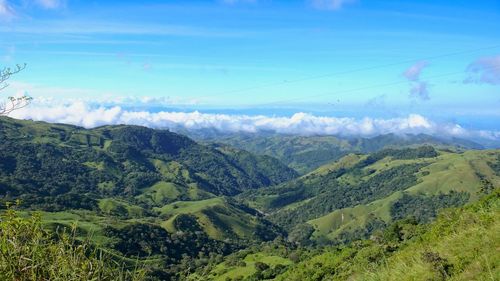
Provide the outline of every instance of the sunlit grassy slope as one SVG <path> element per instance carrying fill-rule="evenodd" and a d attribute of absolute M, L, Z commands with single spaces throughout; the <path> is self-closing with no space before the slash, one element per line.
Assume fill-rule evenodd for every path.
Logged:
<path fill-rule="evenodd" d="M 386 148 L 396 148 L 426 145 L 431 145 L 442 148 L 449 147 L 459 147 L 467 149 L 478 149 L 482 146 L 473 142 L 460 139 L 443 139 L 424 134 L 414 135 L 400 135 L 390 134 L 367 138 L 356 137 L 344 138 L 337 136 L 301 136 L 254 134 L 242 134 L 214 136 L 206 136 L 192 132 L 185 132 L 197 138 L 207 141 L 224 143 L 239 148 L 244 149 L 257 154 L 273 156 L 303 174 L 310 172 L 323 165 L 340 158 L 350 153 L 371 153 Z"/>
<path fill-rule="evenodd" d="M 247 255 L 237 264 L 230 264 L 230 262 L 224 262 L 217 265 L 212 271 L 207 274 L 201 275 L 197 274 L 193 274 L 188 280 L 205 280 L 218 281 L 235 280 L 247 278 L 257 272 L 255 265 L 256 262 L 264 263 L 271 267 L 279 265 L 287 266 L 292 264 L 291 260 L 279 256 L 263 253 L 258 253 L 254 254 Z"/>
<path fill-rule="evenodd" d="M 248 152 L 232 148 L 208 146 L 197 143 L 187 137 L 164 130 L 158 130 L 137 126 L 106 126 L 90 129 L 60 124 L 17 120 L 0 116 L 0 203 L 19 200 L 23 214 L 41 210 L 43 226 L 55 231 L 77 224 L 77 235 L 88 238 L 117 257 L 133 259 L 138 256 L 147 262 L 154 261 L 156 268 L 155 274 L 170 278 L 177 273 L 171 266 L 181 261 L 184 257 L 193 258 L 214 253 L 218 255 L 230 253 L 234 249 L 250 244 L 273 239 L 282 232 L 255 210 L 234 201 L 229 197 L 249 188 L 260 188 L 289 180 L 297 176 L 296 172 L 272 157 L 254 155 Z"/>
<path fill-rule="evenodd" d="M 413 220 L 404 220 L 393 223 L 385 229 L 377 231 L 370 239 L 355 241 L 346 245 L 334 246 L 318 249 L 291 248 L 279 250 L 276 245 L 269 247 L 257 247 L 236 253 L 226 258 L 221 262 L 190 276 L 189 280 L 262 280 L 262 274 L 256 274 L 255 261 L 267 263 L 269 268 L 277 268 L 276 264 L 282 264 L 281 270 L 275 270 L 271 280 L 282 281 L 340 281 L 355 280 L 378 281 L 392 280 L 396 281 L 459 280 L 500 280 L 500 238 L 497 234 L 500 230 L 500 188 L 478 200 L 463 207 L 442 210 L 434 222 L 427 224 L 418 224 Z"/>
<path fill-rule="evenodd" d="M 365 225 L 369 217 L 374 216 L 378 217 L 387 222 L 391 222 L 390 208 L 393 203 L 402 196 L 403 192 L 411 194 L 415 194 L 435 195 L 441 193 L 448 193 L 451 191 L 461 191 L 469 193 L 471 201 L 476 200 L 481 192 L 481 188 L 483 184 L 480 177 L 485 178 L 495 186 L 500 187 L 500 177 L 494 173 L 486 163 L 496 161 L 497 151 L 469 151 L 459 154 L 455 153 L 443 152 L 435 159 L 431 160 L 429 165 L 421 169 L 418 175 L 419 179 L 419 183 L 411 187 L 402 192 L 396 192 L 388 197 L 365 204 L 356 206 L 351 208 L 340 209 L 321 217 L 307 222 L 315 227 L 316 231 L 314 235 L 317 237 L 325 236 L 331 239 L 335 238 L 338 234 L 344 231 L 349 231 Z M 399 165 L 403 162 L 410 163 L 424 160 L 391 161 L 386 159 L 364 168 L 379 171 L 383 170 L 395 165 Z"/>
<path fill-rule="evenodd" d="M 443 211 L 436 221 L 427 226 L 414 227 L 401 225 L 400 228 L 393 228 L 385 234 L 390 236 L 396 233 L 408 237 L 399 242 L 394 242 L 393 238 L 383 238 L 378 242 L 368 242 L 363 246 L 353 246 L 338 250 L 328 250 L 324 253 L 313 257 L 295 265 L 277 279 L 285 281 L 308 280 L 423 280 L 498 280 L 500 276 L 500 238 L 498 234 L 500 230 L 500 198 L 498 188 L 495 193 L 469 206 L 447 210 Z"/>
<path fill-rule="evenodd" d="M 367 155 L 350 154 L 336 161 L 321 167 L 295 180 L 276 186 L 242 194 L 240 197 L 247 201 L 252 206 L 268 213 L 271 220 L 288 228 L 292 232 L 295 225 L 304 222 L 314 226 L 313 240 L 335 240 L 341 235 L 345 236 L 366 227 L 373 222 L 390 223 L 395 215 L 393 208 L 403 197 L 428 198 L 460 194 L 468 197 L 467 201 L 471 202 L 476 200 L 491 188 L 500 187 L 500 174 L 492 168 L 499 160 L 500 150 L 471 150 L 463 152 L 448 150 L 427 151 L 428 155 L 417 156 L 418 150 L 408 149 L 404 151 L 396 150 Z M 359 190 L 353 193 L 347 192 L 352 188 Z M 353 198 L 362 191 L 363 197 Z"/>

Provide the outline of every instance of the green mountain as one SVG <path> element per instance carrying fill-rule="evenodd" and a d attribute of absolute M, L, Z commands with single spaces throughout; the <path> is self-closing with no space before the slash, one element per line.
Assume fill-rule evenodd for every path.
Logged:
<path fill-rule="evenodd" d="M 498 234 L 500 230 L 500 194 L 498 188 L 492 194 L 464 207 L 443 210 L 434 222 L 427 224 L 419 224 L 413 219 L 400 220 L 373 234 L 369 240 L 359 240 L 347 245 L 328 247 L 321 249 L 308 249 L 272 244 L 240 251 L 225 258 L 223 262 L 207 266 L 188 276 L 186 280 L 206 280 L 215 281 L 238 280 L 316 281 L 327 280 L 337 281 L 354 280 L 458 280 L 497 280 L 500 275 L 500 253 L 497 249 L 500 245 Z"/>
<path fill-rule="evenodd" d="M 13 247 L 21 257 L 20 249 L 41 249 L 37 242 L 42 240 L 56 250 L 64 246 L 69 256 L 83 244 L 90 252 L 106 254 L 90 261 L 100 263 L 102 272 L 116 272 L 127 275 L 139 264 L 142 272 L 151 280 L 212 280 L 238 280 L 239 276 L 252 280 L 320 280 L 332 277 L 362 276 L 362 266 L 377 267 L 381 252 L 388 258 L 411 242 L 407 236 L 418 237 L 427 229 L 424 225 L 434 220 L 441 209 L 460 206 L 477 201 L 486 194 L 494 194 L 500 185 L 500 150 L 467 150 L 445 143 L 420 146 L 428 136 L 409 137 L 404 144 L 394 136 L 383 136 L 369 140 L 344 140 L 331 137 L 290 137 L 276 136 L 276 151 L 288 151 L 293 159 L 308 147 L 312 150 L 302 155 L 308 168 L 325 161 L 329 162 L 301 176 L 294 170 L 266 153 L 257 154 L 227 144 L 208 142 L 201 144 L 185 136 L 165 130 L 155 130 L 137 126 L 106 126 L 88 129 L 67 125 L 15 120 L 3 117 L 0 121 L 0 202 L 19 202 L 5 212 L 7 232 L 0 232 L 5 245 L 25 230 L 43 238 L 30 237 L 21 248 Z M 451 260 L 454 267 L 462 269 L 462 265 L 441 254 L 422 252 L 423 260 L 415 272 L 425 265 L 434 266 L 438 275 Z M 70 232 L 73 246 L 50 241 L 52 232 L 55 238 Z M 335 266 L 359 262 L 348 274 Z M 381 280 L 393 273 L 386 268 L 376 268 Z M 34 267 L 58 257 L 52 254 L 38 264 L 34 258 Z M 19 217 L 8 216 L 13 208 L 19 209 Z M 0 261 L 0 266 L 12 266 L 5 259 Z M 350 153 L 354 151 L 375 151 L 366 154 Z M 318 264 L 318 275 L 309 272 Z M 111 263 L 109 270 L 103 261 L 103 257 Z M 401 144 L 403 148 L 382 148 Z M 124 272 L 112 265 L 123 265 Z M 78 260 L 74 266 L 85 267 Z M 320 277 L 300 279 L 307 275 Z M 404 237 L 393 240 L 395 234 Z M 40 232 L 40 223 L 45 230 Z"/>
<path fill-rule="evenodd" d="M 145 191 L 161 197 L 158 192 L 168 193 L 161 188 L 151 189 L 155 184 L 163 182 L 170 183 L 171 193 L 164 198 L 166 201 L 180 198 L 193 199 L 208 197 L 212 195 L 235 195 L 244 190 L 277 184 L 296 177 L 296 173 L 278 161 L 266 156 L 255 156 L 242 151 L 218 149 L 201 145 L 186 137 L 164 130 L 156 130 L 135 126 L 107 126 L 89 130 L 73 126 L 24 121 L 2 118 L 0 122 L 0 139 L 2 163 L 1 176 L 4 193 L 13 197 L 20 196 L 36 195 L 38 199 L 27 199 L 31 201 L 46 197 L 55 198 L 59 196 L 76 193 L 113 195 L 118 194 L 138 195 Z"/>
<path fill-rule="evenodd" d="M 283 231 L 268 221 L 258 212 L 227 197 L 244 191 L 281 183 L 296 177 L 297 173 L 277 160 L 267 156 L 258 156 L 232 148 L 203 146 L 184 136 L 164 130 L 156 130 L 135 126 L 106 126 L 88 130 L 74 126 L 0 118 L 0 201 L 11 201 L 20 200 L 22 209 L 41 211 L 43 221 L 49 228 L 70 227 L 74 222 L 78 222 L 78 234 L 91 235 L 95 243 L 112 250 L 117 256 L 153 259 L 157 268 L 178 263 L 185 255 L 193 257 L 212 254 L 225 254 L 251 243 L 275 239 Z"/>
<path fill-rule="evenodd" d="M 204 134 L 192 132 L 188 134 L 197 139 L 207 142 L 218 142 L 223 143 L 261 155 L 268 155 L 278 159 L 289 166 L 295 169 L 302 174 L 309 172 L 323 165 L 336 160 L 350 153 L 372 153 L 385 148 L 398 148 L 412 146 L 431 145 L 442 148 L 475 149 L 483 149 L 481 145 L 470 141 L 456 138 L 446 139 L 439 138 L 424 134 L 412 135 L 401 135 L 389 134 L 377 136 L 371 138 L 351 137 L 325 136 L 295 136 L 259 133 L 260 134 Z"/>
<path fill-rule="evenodd" d="M 297 179 L 275 186 L 246 192 L 237 196 L 243 201 L 267 214 L 267 218 L 288 231 L 291 240 L 303 243 L 314 242 L 340 243 L 366 237 L 377 229 L 381 229 L 393 221 L 409 216 L 414 216 L 420 222 L 427 222 L 433 219 L 440 208 L 460 206 L 468 202 L 477 200 L 480 196 L 500 186 L 500 173 L 497 166 L 500 161 L 500 151 L 496 150 L 453 152 L 445 150 L 438 150 L 428 145 L 416 148 L 396 149 L 387 149 L 367 155 L 350 154 L 333 163 L 321 167 L 316 170 Z"/>

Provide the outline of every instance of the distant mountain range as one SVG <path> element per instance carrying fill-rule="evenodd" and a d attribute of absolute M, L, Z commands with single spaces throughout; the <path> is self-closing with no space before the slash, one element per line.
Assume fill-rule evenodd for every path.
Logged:
<path fill-rule="evenodd" d="M 454 138 L 440 138 L 424 134 L 412 135 L 403 135 L 389 134 L 376 136 L 371 138 L 353 137 L 325 136 L 309 136 L 283 135 L 271 133 L 244 133 L 238 134 L 218 133 L 214 131 L 196 131 L 187 133 L 198 141 L 207 142 L 222 143 L 260 155 L 268 155 L 274 157 L 303 174 L 311 171 L 322 165 L 338 159 L 350 153 L 370 153 L 386 148 L 398 148 L 423 145 L 430 145 L 445 149 L 447 148 L 459 150 L 476 149 L 484 149 L 485 147 L 478 143 L 464 139 Z"/>

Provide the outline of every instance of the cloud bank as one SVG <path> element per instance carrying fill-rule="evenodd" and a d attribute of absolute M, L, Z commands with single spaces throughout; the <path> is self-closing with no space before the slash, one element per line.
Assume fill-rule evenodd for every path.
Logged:
<path fill-rule="evenodd" d="M 136 110 L 126 110 L 120 106 L 104 107 L 93 106 L 80 100 L 74 103 L 40 107 L 35 104 L 27 108 L 12 113 L 11 117 L 22 119 L 72 124 L 89 128 L 111 124 L 121 124 L 140 125 L 154 128 L 185 129 L 190 130 L 213 129 L 225 132 L 253 132 L 270 131 L 285 134 L 314 135 L 371 136 L 390 133 L 403 134 L 411 133 L 412 134 L 423 133 L 441 136 L 456 137 L 477 137 L 500 140 L 500 132 L 484 131 L 469 131 L 456 124 L 442 124 L 434 122 L 419 114 L 411 114 L 405 117 L 385 119 L 370 118 L 368 117 L 360 119 L 317 116 L 300 112 L 288 117 L 280 117 L 260 115 L 214 114 L 202 113 L 197 111 L 189 112 L 165 111 L 155 112 Z"/>

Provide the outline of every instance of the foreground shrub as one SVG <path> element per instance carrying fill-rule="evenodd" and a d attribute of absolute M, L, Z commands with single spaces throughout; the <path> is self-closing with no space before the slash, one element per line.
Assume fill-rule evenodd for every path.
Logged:
<path fill-rule="evenodd" d="M 141 270 L 128 271 L 104 252 L 91 246 L 88 241 L 80 241 L 75 238 L 76 226 L 69 231 L 65 230 L 52 234 L 42 228 L 40 215 L 34 214 L 27 218 L 21 217 L 13 208 L 9 208 L 0 215 L 0 280 L 63 280 L 67 281 L 78 280 L 139 280 L 143 279 Z"/>

